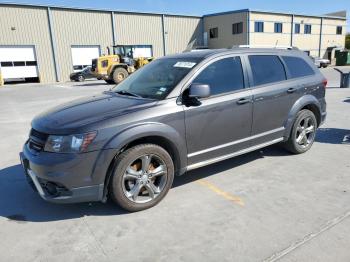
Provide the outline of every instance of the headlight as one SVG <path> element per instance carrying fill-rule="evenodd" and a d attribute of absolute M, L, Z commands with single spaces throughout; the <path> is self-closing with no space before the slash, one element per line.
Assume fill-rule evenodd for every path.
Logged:
<path fill-rule="evenodd" d="M 56 135 L 51 135 L 49 136 L 45 145 L 45 149 L 44 150 L 48 152 L 65 153 L 77 153 L 86 151 L 88 146 L 90 145 L 95 138 L 97 134 L 97 132 L 89 132 L 91 133 L 62 136 Z"/>

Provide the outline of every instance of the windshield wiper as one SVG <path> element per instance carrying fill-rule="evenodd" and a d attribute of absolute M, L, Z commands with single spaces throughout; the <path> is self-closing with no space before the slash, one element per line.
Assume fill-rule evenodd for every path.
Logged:
<path fill-rule="evenodd" d="M 120 91 L 115 91 L 115 93 L 122 95 L 132 96 L 135 97 L 141 98 L 143 97 L 139 95 L 128 91 L 122 90 Z"/>

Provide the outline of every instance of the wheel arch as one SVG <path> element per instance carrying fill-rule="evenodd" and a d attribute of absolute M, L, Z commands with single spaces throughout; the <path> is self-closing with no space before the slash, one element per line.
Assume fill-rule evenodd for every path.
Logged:
<path fill-rule="evenodd" d="M 317 121 L 317 125 L 319 126 L 321 122 L 321 107 L 320 103 L 317 99 L 317 98 L 311 95 L 307 95 L 302 97 L 295 102 L 288 115 L 288 117 L 285 123 L 285 130 L 284 139 L 288 139 L 290 135 L 294 121 L 298 113 L 299 112 L 304 109 L 307 109 L 313 112 L 315 116 Z"/>
<path fill-rule="evenodd" d="M 116 160 L 117 156 L 126 150 L 137 145 L 149 143 L 157 145 L 165 149 L 170 155 L 174 162 L 175 175 L 182 175 L 185 171 L 187 163 L 187 150 L 186 143 L 176 131 L 170 127 L 160 124 L 154 124 L 146 123 L 123 131 L 119 133 L 106 144 L 105 149 L 113 149 L 115 153 L 112 159 L 109 161 L 109 165 L 104 180 L 104 200 L 108 192 L 108 187 L 112 173 L 112 172 L 116 165 Z"/>

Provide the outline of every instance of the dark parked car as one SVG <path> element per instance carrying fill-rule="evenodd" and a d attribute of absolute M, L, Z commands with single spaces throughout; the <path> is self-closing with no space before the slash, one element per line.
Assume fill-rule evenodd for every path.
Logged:
<path fill-rule="evenodd" d="M 81 82 L 87 80 L 85 79 L 90 79 L 95 78 L 91 71 L 91 66 L 87 66 L 89 67 L 85 67 L 83 70 L 76 72 L 70 74 L 70 80 L 73 81 Z"/>
<path fill-rule="evenodd" d="M 136 72 L 112 90 L 56 107 L 36 117 L 32 122 L 32 127 L 28 141 L 24 145 L 21 160 L 29 181 L 44 199 L 51 202 L 62 203 L 89 201 L 106 201 L 107 196 L 129 211 L 138 211 L 154 206 L 162 200 L 172 186 L 174 175 L 182 175 L 187 171 L 233 157 L 277 143 L 283 143 L 290 152 L 298 154 L 308 151 L 314 142 L 316 130 L 325 120 L 326 114 L 325 88 L 327 81 L 304 52 L 294 50 L 237 48 L 233 49 L 191 52 L 159 58 Z"/>

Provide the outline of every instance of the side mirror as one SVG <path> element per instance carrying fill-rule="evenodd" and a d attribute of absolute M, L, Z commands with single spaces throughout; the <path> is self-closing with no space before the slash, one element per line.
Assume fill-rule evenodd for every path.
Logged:
<path fill-rule="evenodd" d="M 191 98 L 206 98 L 210 96 L 210 86 L 206 84 L 194 83 L 192 83 L 189 89 L 189 95 L 187 95 Z"/>

